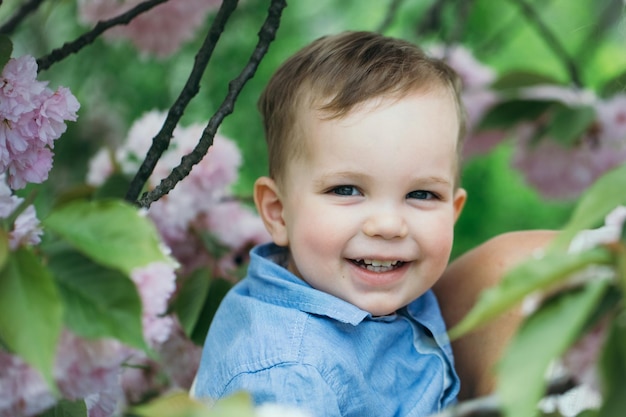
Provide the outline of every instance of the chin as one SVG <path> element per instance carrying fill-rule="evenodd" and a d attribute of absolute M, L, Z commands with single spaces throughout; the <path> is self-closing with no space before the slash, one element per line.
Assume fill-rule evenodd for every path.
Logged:
<path fill-rule="evenodd" d="M 375 317 L 381 316 L 385 316 L 393 314 L 403 306 L 391 305 L 379 305 L 373 306 L 364 306 L 360 308 L 370 313 Z"/>

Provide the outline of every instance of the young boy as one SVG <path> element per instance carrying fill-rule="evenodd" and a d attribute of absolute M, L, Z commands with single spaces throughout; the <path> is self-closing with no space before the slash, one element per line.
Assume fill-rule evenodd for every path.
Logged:
<path fill-rule="evenodd" d="M 193 395 L 214 400 L 243 390 L 251 393 L 256 404 L 273 403 L 292 405 L 316 416 L 428 416 L 455 402 L 460 387 L 442 314 L 431 288 L 446 270 L 453 239 L 453 226 L 464 205 L 466 193 L 459 185 L 459 159 L 464 121 L 456 74 L 443 63 L 426 56 L 418 47 L 404 41 L 366 32 L 349 32 L 318 39 L 286 61 L 271 79 L 259 102 L 264 119 L 270 164 L 270 176 L 256 180 L 254 194 L 257 208 L 274 242 L 253 249 L 248 274 L 223 300 L 208 333 Z M 453 321 L 474 294 L 459 298 L 450 288 L 465 272 L 462 266 L 447 277 L 440 293 L 462 306 L 447 310 Z M 478 382 L 484 375 L 468 370 L 468 377 Z"/>

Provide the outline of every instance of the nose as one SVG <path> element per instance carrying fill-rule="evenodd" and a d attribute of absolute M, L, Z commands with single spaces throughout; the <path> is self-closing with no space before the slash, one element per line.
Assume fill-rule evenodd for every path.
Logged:
<path fill-rule="evenodd" d="M 363 232 L 370 237 L 379 237 L 388 240 L 407 237 L 408 231 L 408 227 L 403 216 L 396 212 L 392 211 L 386 211 L 382 212 L 374 213 L 367 218 L 363 225 Z"/>

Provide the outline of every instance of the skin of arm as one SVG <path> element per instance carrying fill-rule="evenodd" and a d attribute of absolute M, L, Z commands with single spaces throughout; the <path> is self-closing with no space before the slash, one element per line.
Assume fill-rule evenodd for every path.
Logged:
<path fill-rule="evenodd" d="M 448 328 L 453 327 L 470 311 L 482 291 L 496 284 L 513 267 L 532 256 L 535 251 L 545 247 L 557 233 L 553 231 L 543 230 L 504 232 L 460 256 L 451 263 L 433 289 L 439 300 L 443 316 Z M 460 401 L 493 393 L 495 378 L 492 369 L 523 318 L 518 310 L 511 310 L 500 318 L 452 342 L 455 359 L 455 366 L 461 381 Z"/>

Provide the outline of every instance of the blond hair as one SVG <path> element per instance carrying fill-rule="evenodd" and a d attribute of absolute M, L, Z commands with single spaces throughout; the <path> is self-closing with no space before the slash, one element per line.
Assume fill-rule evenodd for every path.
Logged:
<path fill-rule="evenodd" d="M 263 118 L 269 157 L 269 175 L 276 181 L 281 182 L 287 161 L 300 155 L 306 149 L 302 132 L 298 130 L 297 115 L 304 108 L 321 111 L 328 119 L 339 118 L 349 113 L 356 105 L 377 97 L 392 97 L 399 98 L 416 91 L 443 88 L 451 92 L 456 102 L 459 121 L 459 131 L 457 149 L 457 160 L 460 156 L 465 127 L 465 117 L 460 95 L 460 80 L 456 73 L 442 61 L 428 56 L 417 46 L 409 42 L 371 32 L 344 32 L 340 34 L 319 38 L 293 55 L 282 64 L 274 74 L 259 99 L 258 106 Z"/>

